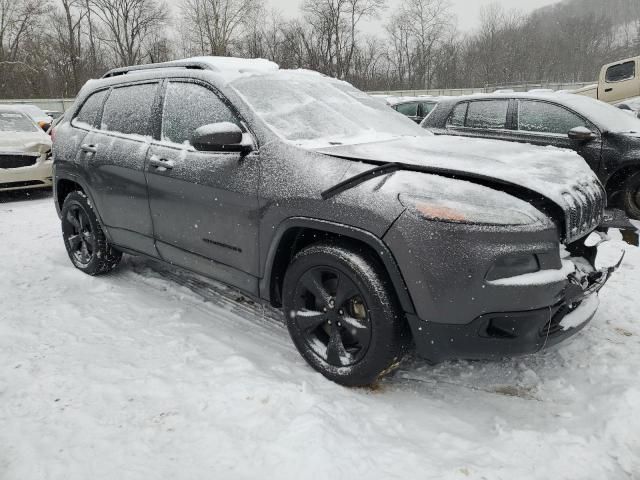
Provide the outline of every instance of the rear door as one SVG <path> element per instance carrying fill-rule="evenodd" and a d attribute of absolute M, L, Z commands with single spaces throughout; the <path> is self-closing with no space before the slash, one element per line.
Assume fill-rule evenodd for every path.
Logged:
<path fill-rule="evenodd" d="M 109 92 L 100 117 L 97 121 L 99 128 L 89 131 L 81 146 L 88 182 L 92 189 L 94 200 L 103 221 L 113 240 L 117 245 L 150 255 L 156 255 L 144 170 L 145 161 L 151 140 L 153 120 L 156 115 L 159 87 L 159 82 L 147 82 L 114 87 Z"/>
<path fill-rule="evenodd" d="M 511 134 L 513 140 L 544 146 L 549 145 L 574 150 L 580 154 L 594 171 L 599 171 L 602 147 L 602 141 L 599 129 L 583 117 L 563 106 L 552 102 L 537 100 L 519 99 L 517 103 L 516 128 Z M 597 137 L 592 140 L 584 142 L 570 139 L 567 132 L 576 127 L 585 127 L 592 131 Z"/>
<path fill-rule="evenodd" d="M 229 103 L 207 84 L 188 80 L 172 80 L 167 83 L 163 101 L 162 130 L 160 139 L 152 143 L 146 167 L 150 205 L 158 251 L 165 260 L 218 279 L 251 292 L 257 290 L 258 262 L 258 191 L 259 157 L 257 152 L 246 155 L 235 152 L 198 151 L 190 143 L 191 135 L 201 126 L 221 122 L 235 123 L 249 136 L 246 126 Z"/>

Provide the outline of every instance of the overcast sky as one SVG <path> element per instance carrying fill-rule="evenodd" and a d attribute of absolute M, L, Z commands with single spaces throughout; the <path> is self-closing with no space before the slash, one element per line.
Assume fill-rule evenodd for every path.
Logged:
<path fill-rule="evenodd" d="M 478 24 L 479 18 L 479 13 L 482 6 L 492 3 L 496 0 L 452 0 L 453 8 L 453 13 L 457 16 L 459 26 L 461 30 L 471 30 Z M 508 9 L 516 9 L 523 12 L 527 12 L 539 7 L 554 3 L 558 0 L 497 0 L 497 4 L 498 2 Z M 271 4 L 287 16 L 294 16 L 298 14 L 300 5 L 303 0 L 269 0 Z M 389 6 L 400 0 L 388 0 Z M 387 9 L 387 16 L 390 9 Z"/>

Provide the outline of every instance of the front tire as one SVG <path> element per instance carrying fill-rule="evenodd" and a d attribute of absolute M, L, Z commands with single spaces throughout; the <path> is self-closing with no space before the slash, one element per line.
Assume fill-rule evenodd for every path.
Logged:
<path fill-rule="evenodd" d="M 75 267 L 92 276 L 105 274 L 114 269 L 121 259 L 122 253 L 110 246 L 90 202 L 83 192 L 76 191 L 71 193 L 65 198 L 61 212 L 62 231 L 65 247 L 70 259 Z"/>
<path fill-rule="evenodd" d="M 381 264 L 356 247 L 347 248 L 331 244 L 316 244 L 302 250 L 295 256 L 286 273 L 283 286 L 283 306 L 289 333 L 299 352 L 312 367 L 334 382 L 347 386 L 365 386 L 370 385 L 399 365 L 408 344 L 408 331 L 406 322 Z"/>
<path fill-rule="evenodd" d="M 640 172 L 637 172 L 630 176 L 625 183 L 623 194 L 625 211 L 629 217 L 636 220 L 640 220 Z"/>

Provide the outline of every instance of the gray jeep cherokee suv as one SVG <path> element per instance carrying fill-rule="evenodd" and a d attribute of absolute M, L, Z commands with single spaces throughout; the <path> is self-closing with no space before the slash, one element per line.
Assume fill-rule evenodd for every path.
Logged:
<path fill-rule="evenodd" d="M 490 358 L 535 352 L 577 332 L 595 315 L 598 293 L 614 268 L 597 270 L 592 266 L 601 235 L 592 234 L 586 247 L 584 239 L 601 224 L 605 202 L 602 186 L 583 160 L 571 152 L 483 140 L 433 136 L 408 119 L 346 83 L 307 71 L 286 71 L 267 61 L 207 57 L 113 70 L 86 85 L 54 133 L 55 199 L 67 251 L 74 266 L 93 276 L 108 272 L 119 262 L 122 252 L 158 259 L 218 280 L 283 309 L 292 341 L 309 364 L 330 379 L 346 385 L 368 385 L 396 365 L 410 346 L 433 363 L 453 358 Z"/>

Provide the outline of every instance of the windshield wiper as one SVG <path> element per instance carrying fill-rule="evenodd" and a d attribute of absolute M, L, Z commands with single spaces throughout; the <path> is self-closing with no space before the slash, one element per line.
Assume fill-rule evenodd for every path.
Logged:
<path fill-rule="evenodd" d="M 349 178 L 322 192 L 321 196 L 324 201 L 369 180 L 403 169 L 401 164 L 394 162 L 383 164 Z"/>

